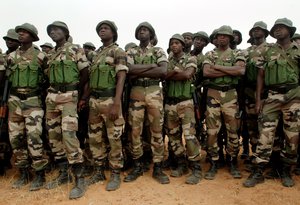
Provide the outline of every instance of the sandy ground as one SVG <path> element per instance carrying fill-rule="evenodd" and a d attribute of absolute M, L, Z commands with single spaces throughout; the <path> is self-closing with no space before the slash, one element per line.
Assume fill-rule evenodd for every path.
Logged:
<path fill-rule="evenodd" d="M 147 172 L 136 181 L 131 183 L 122 183 L 119 190 L 112 192 L 105 191 L 105 186 L 107 182 L 96 184 L 88 187 L 85 196 L 77 200 L 69 200 L 68 197 L 69 192 L 73 185 L 71 184 L 65 185 L 53 190 L 47 190 L 43 189 L 35 192 L 28 192 L 29 185 L 26 186 L 19 190 L 12 189 L 11 184 L 17 176 L 17 170 L 13 169 L 8 171 L 6 176 L 0 178 L 0 197 L 1 195 L 0 205 L 9 204 L 24 205 L 29 204 L 33 205 L 42 204 L 87 204 L 85 205 L 110 204 L 115 205 L 120 204 L 124 205 L 131 204 L 135 205 L 146 204 L 151 204 L 155 205 L 164 204 L 180 205 L 199 204 L 218 205 L 216 204 L 229 205 L 244 205 L 248 204 L 263 205 L 267 204 L 272 205 L 300 205 L 300 176 L 293 176 L 297 185 L 291 188 L 286 188 L 282 186 L 280 180 L 266 180 L 264 184 L 260 184 L 253 188 L 243 188 L 242 183 L 250 173 L 242 171 L 243 179 L 232 179 L 227 168 L 223 168 L 218 171 L 216 179 L 211 181 L 203 179 L 196 185 L 188 185 L 184 183 L 186 176 L 179 178 L 170 178 L 171 183 L 166 185 L 161 185 L 152 179 L 152 171 Z M 202 168 L 207 171 L 209 165 L 202 160 Z M 47 181 L 56 176 L 56 173 L 47 174 Z M 123 178 L 126 173 L 122 173 L 122 180 Z M 106 176 L 109 176 L 109 172 L 106 172 Z M 241 160 L 241 170 L 243 167 Z M 165 173 L 170 174 L 168 170 Z"/>

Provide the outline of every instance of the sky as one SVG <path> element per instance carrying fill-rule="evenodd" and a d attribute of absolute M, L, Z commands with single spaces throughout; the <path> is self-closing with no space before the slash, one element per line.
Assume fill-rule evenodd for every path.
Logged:
<path fill-rule="evenodd" d="M 51 39 L 47 34 L 46 29 L 48 25 L 57 20 L 65 22 L 68 26 L 75 43 L 81 45 L 86 42 L 92 42 L 97 48 L 101 45 L 101 41 L 97 34 L 95 29 L 97 24 L 103 20 L 110 20 L 114 21 L 118 28 L 118 39 L 117 43 L 123 48 L 127 43 L 132 42 L 139 43 L 135 38 L 135 29 L 140 22 L 147 21 L 152 24 L 156 32 L 158 39 L 158 46 L 166 50 L 171 36 L 176 33 L 204 31 L 210 35 L 213 30 L 223 25 L 228 25 L 237 30 L 241 31 L 243 38 L 243 42 L 237 47 L 243 49 L 251 46 L 245 42 L 250 38 L 248 32 L 256 21 L 263 21 L 267 23 L 269 30 L 273 26 L 276 19 L 286 17 L 293 21 L 294 26 L 299 28 L 296 32 L 300 33 L 300 0 L 226 0 L 205 1 L 197 0 L 154 0 L 150 1 L 136 0 L 116 0 L 112 1 L 94 0 L 30 0 L 23 1 L 17 0 L 9 0 L 1 3 L 0 12 L 1 16 L 0 33 L 2 37 L 6 35 L 7 30 L 21 24 L 27 22 L 36 26 L 38 30 L 38 34 L 40 41 L 34 43 L 39 46 L 46 42 L 54 44 Z M 0 47 L 4 52 L 6 49 L 5 40 L 0 39 Z M 211 50 L 213 47 L 210 43 L 204 50 L 204 52 Z M 267 42 L 273 42 L 276 40 L 269 36 Z"/>

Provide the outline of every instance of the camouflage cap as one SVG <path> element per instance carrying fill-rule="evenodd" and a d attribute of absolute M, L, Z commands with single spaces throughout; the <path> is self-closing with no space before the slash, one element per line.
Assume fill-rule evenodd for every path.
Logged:
<path fill-rule="evenodd" d="M 218 29 L 217 29 L 213 30 L 213 31 L 209 37 L 210 41 L 211 44 L 213 41 L 216 37 L 216 35 L 218 31 Z"/>
<path fill-rule="evenodd" d="M 300 39 L 300 34 L 296 33 L 292 36 L 291 40 L 293 40 Z"/>
<path fill-rule="evenodd" d="M 185 32 L 181 35 L 184 36 L 182 37 L 189 36 L 193 38 L 193 33 L 189 32 Z"/>
<path fill-rule="evenodd" d="M 34 49 L 40 51 L 40 48 L 35 44 L 33 44 Z"/>
<path fill-rule="evenodd" d="M 19 41 L 18 38 L 18 33 L 14 30 L 16 29 L 10 29 L 7 31 L 7 35 L 2 38 L 5 40 L 10 39 L 14 40 Z"/>
<path fill-rule="evenodd" d="M 99 35 L 100 26 L 103 24 L 107 24 L 112 30 L 115 34 L 113 40 L 115 42 L 116 42 L 118 38 L 118 34 L 117 32 L 118 28 L 117 27 L 113 21 L 105 20 L 97 24 L 96 29 L 97 34 Z"/>
<path fill-rule="evenodd" d="M 228 35 L 231 39 L 231 42 L 234 38 L 233 33 L 233 31 L 231 27 L 227 25 L 224 25 L 220 27 L 217 31 L 215 35 L 216 35 L 216 36 L 220 34 L 224 35 Z"/>
<path fill-rule="evenodd" d="M 296 30 L 296 27 L 293 27 L 293 24 L 291 20 L 286 18 L 279 18 L 281 19 L 277 19 L 275 22 L 274 26 L 271 28 L 270 33 L 271 36 L 274 37 L 274 30 L 276 25 L 284 25 L 288 27 L 290 31 L 290 36 L 292 37 L 294 34 Z"/>
<path fill-rule="evenodd" d="M 137 27 L 135 31 L 135 37 L 138 41 L 139 40 L 138 37 L 138 33 L 141 27 L 145 27 L 149 29 L 149 30 L 152 35 L 151 34 L 151 39 L 149 40 L 152 40 L 156 35 L 155 31 L 151 24 L 147 22 L 144 22 L 140 23 Z"/>
<path fill-rule="evenodd" d="M 67 25 L 65 25 L 67 24 L 61 21 L 54 21 L 53 23 L 48 25 L 47 28 L 47 32 L 49 36 L 50 32 L 50 31 L 52 27 L 58 27 L 62 29 L 66 33 L 66 37 L 68 40 L 69 34 L 69 30 Z"/>
<path fill-rule="evenodd" d="M 184 47 L 185 45 L 184 37 L 182 35 L 178 34 L 174 34 L 170 39 L 169 42 L 169 46 L 170 44 L 172 39 L 174 39 L 179 40 L 182 44 Z"/>
<path fill-rule="evenodd" d="M 236 42 L 238 46 L 242 41 L 242 36 L 241 32 L 237 30 L 233 30 L 233 34 L 238 36 L 239 37 L 239 41 L 237 42 Z"/>
<path fill-rule="evenodd" d="M 247 41 L 247 43 L 253 44 L 253 38 L 251 36 Z"/>
<path fill-rule="evenodd" d="M 251 34 L 254 29 L 257 28 L 261 28 L 263 31 L 264 29 L 265 35 L 266 38 L 269 34 L 269 32 L 267 28 L 267 24 L 266 23 L 262 21 L 257 21 L 259 22 L 255 22 L 252 28 L 253 29 L 250 29 L 249 33 L 250 37 L 252 34 Z"/>
<path fill-rule="evenodd" d="M 94 44 L 90 42 L 87 42 L 83 44 L 83 47 L 90 47 L 95 49 L 96 48 Z"/>
<path fill-rule="evenodd" d="M 125 45 L 125 51 L 128 51 L 129 49 L 137 47 L 137 44 L 136 44 L 132 42 L 131 42 Z"/>
<path fill-rule="evenodd" d="M 73 43 L 73 38 L 70 34 L 67 39 L 67 42 L 72 43 Z"/>
<path fill-rule="evenodd" d="M 52 49 L 53 47 L 54 46 L 50 43 L 45 43 L 39 46 L 42 47 L 47 47 Z"/>
<path fill-rule="evenodd" d="M 158 42 L 158 40 L 156 34 L 152 40 L 151 39 L 151 44 L 154 46 L 156 46 Z"/>
<path fill-rule="evenodd" d="M 33 25 L 28 23 L 24 23 L 24 24 L 15 27 L 15 32 L 19 33 L 17 32 L 21 29 L 25 30 L 30 33 L 33 36 L 34 40 L 32 41 L 38 41 L 39 39 L 38 35 L 38 31 L 36 27 Z"/>
<path fill-rule="evenodd" d="M 200 37 L 206 40 L 207 44 L 210 42 L 210 38 L 209 38 L 207 33 L 203 31 L 199 31 L 199 32 L 193 34 L 193 39 L 197 38 L 195 37 Z"/>

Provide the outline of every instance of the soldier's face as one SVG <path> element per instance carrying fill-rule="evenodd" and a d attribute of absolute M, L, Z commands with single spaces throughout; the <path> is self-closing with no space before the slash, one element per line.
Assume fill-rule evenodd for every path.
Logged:
<path fill-rule="evenodd" d="M 206 46 L 206 42 L 207 43 L 205 39 L 200 37 L 195 37 L 194 40 L 194 48 L 197 49 L 202 49 Z"/>
<path fill-rule="evenodd" d="M 102 24 L 99 29 L 99 34 L 98 32 L 99 37 L 103 40 L 108 40 L 113 39 L 113 35 L 114 35 L 112 30 L 109 25 L 105 24 Z"/>
<path fill-rule="evenodd" d="M 62 39 L 66 39 L 66 35 L 64 31 L 62 31 L 64 30 L 58 27 L 54 26 L 52 27 L 51 27 L 49 35 L 51 39 L 55 42 L 61 41 Z"/>
<path fill-rule="evenodd" d="M 89 52 L 95 50 L 93 48 L 86 46 L 83 47 L 86 57 L 87 56 Z"/>
<path fill-rule="evenodd" d="M 48 52 L 52 49 L 46 46 L 42 46 L 44 47 L 41 47 L 42 51 L 46 53 L 50 53 Z"/>
<path fill-rule="evenodd" d="M 150 30 L 146 27 L 142 26 L 139 30 L 138 32 L 138 36 L 137 34 L 139 40 L 142 41 L 149 40 L 151 35 L 151 34 Z"/>
<path fill-rule="evenodd" d="M 230 39 L 231 38 L 227 35 L 222 34 L 218 34 L 217 37 L 217 41 L 219 46 L 225 46 L 229 45 Z"/>
<path fill-rule="evenodd" d="M 18 31 L 19 37 L 18 36 L 19 40 L 19 41 L 21 44 L 33 42 L 33 38 L 31 34 L 27 31 L 23 29 L 21 29 Z"/>
<path fill-rule="evenodd" d="M 171 48 L 171 50 L 174 54 L 178 54 L 182 52 L 184 47 L 183 46 L 181 42 L 179 40 L 175 39 L 171 39 L 169 47 Z"/>
<path fill-rule="evenodd" d="M 193 43 L 193 41 L 192 36 L 186 35 L 184 36 L 185 44 L 187 47 L 191 47 Z"/>
<path fill-rule="evenodd" d="M 265 37 L 265 33 L 264 30 L 258 27 L 257 27 L 252 30 L 252 34 L 253 38 L 261 38 Z"/>
<path fill-rule="evenodd" d="M 6 45 L 8 49 L 17 48 L 19 47 L 20 43 L 17 41 L 12 39 L 6 38 L 5 43 L 6 41 Z"/>
<path fill-rule="evenodd" d="M 288 27 L 284 25 L 278 24 L 280 25 L 276 25 L 274 29 L 274 37 L 277 39 L 282 39 L 286 38 L 290 36 L 290 32 Z"/>

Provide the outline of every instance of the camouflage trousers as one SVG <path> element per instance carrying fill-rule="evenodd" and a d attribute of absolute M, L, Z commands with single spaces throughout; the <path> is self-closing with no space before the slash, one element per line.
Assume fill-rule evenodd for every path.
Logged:
<path fill-rule="evenodd" d="M 78 91 L 69 91 L 65 93 L 55 93 L 49 92 L 46 98 L 46 120 L 49 138 L 50 146 L 55 159 L 59 161 L 63 161 L 67 158 L 70 164 L 75 164 L 83 162 L 83 155 L 78 138 L 76 136 L 76 132 L 78 129 L 77 100 L 78 102 Z"/>
<path fill-rule="evenodd" d="M 182 140 L 181 129 L 182 131 L 186 145 L 186 151 L 189 161 L 200 161 L 201 157 L 200 152 L 201 148 L 198 140 L 196 139 L 195 134 L 196 134 L 195 125 L 196 124 L 195 117 L 193 101 L 192 99 L 180 102 L 176 104 L 165 104 L 165 113 L 166 119 L 165 123 L 167 128 L 167 134 L 169 138 L 172 150 L 173 150 L 175 155 L 179 157 L 185 155 L 185 148 L 183 144 Z"/>
<path fill-rule="evenodd" d="M 265 163 L 269 162 L 270 156 L 272 152 L 276 130 L 279 120 L 281 114 L 282 114 L 283 124 L 283 128 L 285 139 L 284 147 L 281 150 L 280 156 L 282 161 L 285 163 L 291 164 L 296 163 L 297 159 L 297 150 L 299 138 L 300 118 L 300 87 L 291 90 L 285 94 L 281 94 L 277 92 L 269 90 L 268 97 L 265 101 L 263 107 L 262 112 L 259 117 L 259 136 L 258 145 L 256 150 L 254 163 Z"/>
<path fill-rule="evenodd" d="M 129 141 L 131 142 L 130 147 L 131 152 L 133 159 L 139 159 L 143 154 L 143 146 L 141 137 L 143 129 L 143 124 L 145 120 L 145 109 L 147 112 L 147 118 L 149 119 L 151 136 L 151 147 L 153 155 L 153 162 L 162 162 L 164 155 L 164 145 L 162 133 L 164 113 L 163 112 L 163 100 L 162 89 L 158 86 L 152 86 L 146 87 L 134 86 L 131 90 L 130 98 L 129 111 L 129 123 L 131 127 L 131 133 Z"/>
<path fill-rule="evenodd" d="M 123 161 L 122 146 L 121 137 L 123 130 L 125 122 L 122 113 L 122 109 L 120 105 L 119 118 L 112 122 L 108 117 L 109 111 L 113 103 L 113 97 L 105 97 L 98 99 L 91 97 L 89 103 L 90 110 L 89 113 L 89 139 L 90 147 L 94 160 L 95 164 L 100 166 L 104 165 L 105 161 L 107 157 L 107 140 L 105 139 L 106 135 L 110 146 L 110 151 L 108 156 L 110 167 L 113 169 L 121 169 L 123 166 Z M 106 130 L 106 134 L 102 132 Z"/>
<path fill-rule="evenodd" d="M 8 101 L 9 115 L 8 119 L 9 133 L 9 137 L 12 149 L 15 156 L 15 163 L 16 167 L 21 168 L 25 168 L 29 167 L 32 159 L 32 163 L 31 165 L 36 171 L 43 170 L 48 163 L 48 161 L 43 155 L 43 142 L 41 138 L 42 130 L 42 123 L 44 112 L 42 108 L 41 99 L 38 97 L 30 97 L 25 100 L 20 100 L 17 96 L 11 95 Z"/>
<path fill-rule="evenodd" d="M 245 105 L 247 117 L 246 120 L 249 136 L 250 142 L 252 146 L 256 146 L 258 141 L 258 124 L 257 120 L 258 120 L 257 116 L 258 116 L 255 111 L 255 99 L 247 99 Z"/>
<path fill-rule="evenodd" d="M 239 138 L 237 133 L 240 123 L 240 119 L 236 117 L 239 113 L 239 108 L 237 100 L 237 93 L 235 89 L 228 90 L 227 92 L 224 92 L 209 88 L 207 96 L 207 106 L 206 117 L 208 138 L 207 143 L 207 151 L 212 160 L 219 160 L 217 139 L 222 123 L 221 116 L 223 116 L 227 132 L 227 139 L 226 152 L 232 157 L 237 157 L 239 150 Z"/>

